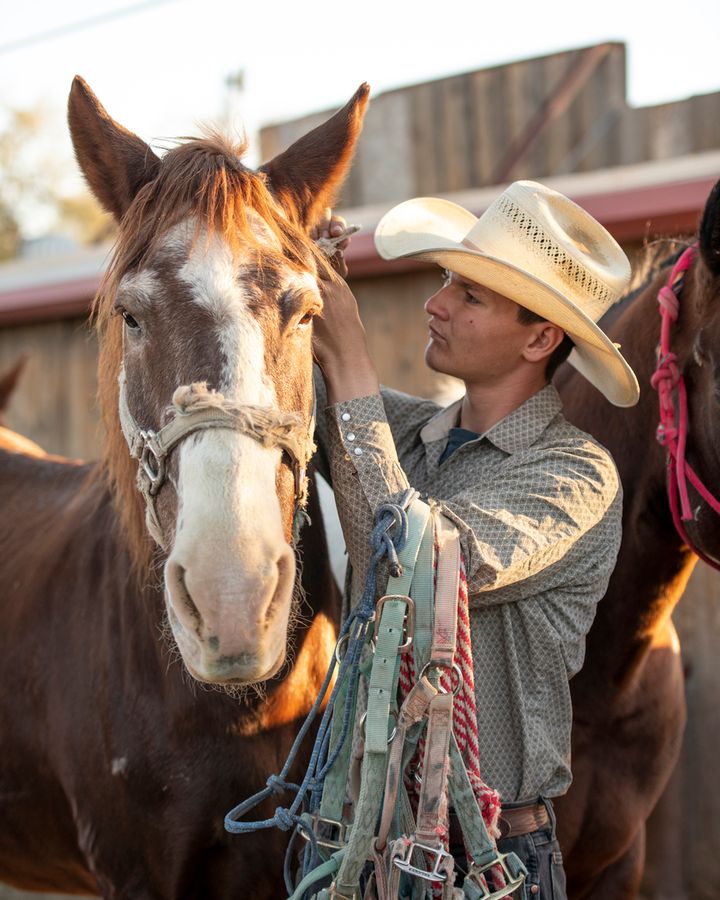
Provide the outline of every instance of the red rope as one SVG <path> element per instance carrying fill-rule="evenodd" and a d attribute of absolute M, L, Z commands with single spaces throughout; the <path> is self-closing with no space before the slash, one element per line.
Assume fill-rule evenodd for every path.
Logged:
<path fill-rule="evenodd" d="M 714 568 L 720 570 L 720 563 L 710 558 L 692 543 L 682 522 L 694 519 L 689 497 L 687 480 L 716 513 L 720 515 L 720 503 L 707 488 L 685 458 L 689 425 L 686 385 L 677 363 L 677 356 L 670 349 L 670 337 L 672 324 L 678 320 L 680 308 L 680 298 L 685 276 L 697 253 L 697 245 L 693 244 L 682 253 L 672 270 L 667 282 L 658 293 L 659 312 L 661 317 L 661 331 L 657 367 L 651 378 L 651 386 L 658 392 L 660 421 L 656 433 L 656 440 L 668 451 L 668 467 L 667 490 L 672 517 L 676 530 L 683 541 L 699 558 Z M 678 415 L 676 416 L 674 398 L 676 390 L 678 399 Z"/>

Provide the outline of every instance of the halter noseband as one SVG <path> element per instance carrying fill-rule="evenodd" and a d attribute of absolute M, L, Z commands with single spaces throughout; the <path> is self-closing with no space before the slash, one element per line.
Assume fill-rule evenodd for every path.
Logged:
<path fill-rule="evenodd" d="M 685 458 L 689 426 L 686 388 L 683 375 L 678 367 L 676 354 L 670 351 L 670 329 L 679 316 L 679 302 L 684 282 L 685 274 L 697 255 L 697 243 L 686 248 L 675 264 L 667 281 L 657 294 L 661 321 L 661 331 L 656 369 L 651 378 L 651 385 L 658 392 L 660 421 L 655 438 L 668 452 L 667 492 L 674 525 L 682 541 L 701 559 L 713 568 L 720 570 L 720 563 L 709 557 L 693 544 L 682 522 L 694 520 L 689 498 L 687 484 L 688 480 L 716 514 L 720 514 L 720 503 L 707 488 Z M 679 413 L 676 418 L 674 403 L 674 390 L 677 390 Z"/>
<path fill-rule="evenodd" d="M 295 485 L 296 520 L 298 511 L 303 510 L 307 499 L 307 465 L 315 449 L 313 441 L 314 413 L 308 426 L 299 412 L 286 412 L 276 409 L 232 402 L 217 392 L 208 390 L 205 384 L 197 383 L 177 388 L 172 398 L 171 419 L 158 431 L 140 428 L 129 410 L 126 393 L 124 371 L 121 371 L 119 382 L 119 401 L 120 423 L 132 456 L 138 460 L 137 485 L 145 500 L 147 528 L 154 539 L 164 550 L 166 548 L 156 506 L 156 498 L 165 480 L 167 458 L 174 447 L 187 436 L 198 431 L 213 428 L 233 429 L 253 438 L 266 447 L 277 447 L 286 452 L 292 461 Z"/>

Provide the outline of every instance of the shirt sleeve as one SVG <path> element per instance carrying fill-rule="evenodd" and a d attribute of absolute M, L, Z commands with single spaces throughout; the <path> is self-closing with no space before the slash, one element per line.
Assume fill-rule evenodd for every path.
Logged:
<path fill-rule="evenodd" d="M 430 501 L 458 526 L 467 572 L 472 607 L 515 601 L 551 588 L 556 580 L 559 585 L 577 570 L 579 578 L 592 578 L 594 568 L 609 575 L 608 552 L 613 562 L 619 546 L 620 487 L 615 466 L 605 450 L 589 439 L 580 438 L 566 447 L 522 451 L 507 459 L 497 477 L 472 480 L 450 497 L 430 497 Z M 400 463 L 380 394 L 328 406 L 326 449 L 339 513 L 351 563 L 363 575 L 371 558 L 369 542 L 374 512 L 381 503 L 398 500 L 410 484 Z"/>

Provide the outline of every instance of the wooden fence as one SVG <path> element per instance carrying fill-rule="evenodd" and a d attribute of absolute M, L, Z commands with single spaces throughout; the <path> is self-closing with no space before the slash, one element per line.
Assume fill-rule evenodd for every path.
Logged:
<path fill-rule="evenodd" d="M 352 207 L 499 184 L 519 178 L 537 178 L 606 168 L 715 149 L 720 146 L 720 92 L 651 107 L 633 108 L 626 102 L 626 52 L 624 44 L 608 43 L 472 72 L 388 91 L 372 97 L 352 172 L 342 194 L 341 206 Z M 264 128 L 261 133 L 261 156 L 266 160 L 327 118 L 331 110 Z"/>

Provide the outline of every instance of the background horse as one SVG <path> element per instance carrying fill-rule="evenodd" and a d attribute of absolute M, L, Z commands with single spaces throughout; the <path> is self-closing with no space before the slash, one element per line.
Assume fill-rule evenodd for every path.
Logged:
<path fill-rule="evenodd" d="M 338 598 L 312 493 L 309 511 L 317 525 L 302 543 L 305 607 L 299 609 L 291 532 L 304 485 L 312 403 L 310 321 L 321 307 L 316 279 L 324 264 L 305 233 L 332 200 L 349 166 L 369 93 L 363 85 L 342 111 L 255 173 L 242 166 L 239 149 L 214 136 L 181 144 L 159 159 L 145 143 L 113 121 L 83 82 L 76 78 L 70 95 L 69 118 L 77 159 L 94 193 L 120 224 L 118 244 L 95 305 L 100 339 L 100 400 L 108 438 L 100 465 L 74 465 L 0 450 L 0 582 L 2 586 L 0 646 L 0 878 L 24 889 L 103 894 L 106 898 L 276 898 L 282 890 L 283 835 L 274 832 L 233 839 L 222 828 L 228 806 L 257 790 L 284 759 L 299 725 L 315 697 L 333 647 Z M 187 674 L 236 689 L 250 682 L 264 682 L 264 699 L 201 689 Z M 183 436 L 166 457 L 156 433 L 168 437 Z M 146 516 L 161 550 L 154 547 L 145 526 Z"/>
<path fill-rule="evenodd" d="M 33 441 L 7 427 L 4 415 L 8 407 L 9 402 L 28 359 L 27 355 L 22 355 L 11 368 L 0 377 L 0 448 L 39 457 L 46 455 L 40 446 Z"/>
<path fill-rule="evenodd" d="M 635 369 L 641 385 L 641 400 L 634 409 L 615 410 L 583 379 L 567 368 L 559 382 L 567 418 L 598 438 L 610 450 L 618 466 L 624 489 L 624 532 L 618 562 L 588 638 L 585 666 L 572 682 L 574 713 L 573 748 L 573 784 L 568 794 L 557 803 L 561 843 L 565 853 L 570 897 L 621 900 L 636 897 L 643 869 L 645 822 L 660 796 L 678 758 L 685 718 L 683 679 L 677 637 L 670 617 L 697 560 L 674 529 L 666 488 L 666 451 L 655 441 L 659 399 L 650 386 L 660 331 L 657 296 L 683 246 L 674 242 L 654 248 L 643 284 L 610 312 L 602 324 Z M 708 199 L 699 232 L 699 251 L 685 278 L 678 320 L 671 330 L 671 347 L 687 385 L 689 420 L 687 460 L 716 497 L 720 488 L 720 181 Z M 695 520 L 685 524 L 691 540 L 702 553 L 720 560 L 720 530 L 716 513 L 690 488 Z"/>

